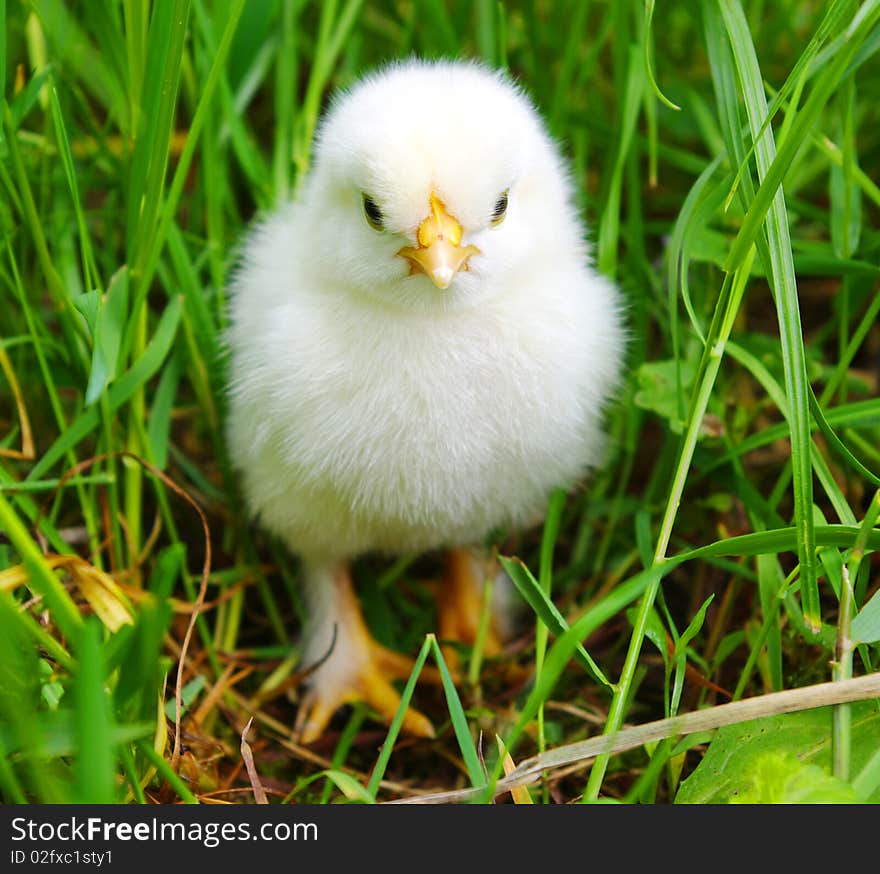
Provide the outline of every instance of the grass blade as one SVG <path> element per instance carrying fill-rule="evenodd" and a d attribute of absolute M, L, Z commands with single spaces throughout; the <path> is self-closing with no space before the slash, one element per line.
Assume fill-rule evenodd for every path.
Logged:
<path fill-rule="evenodd" d="M 761 218 L 765 223 L 773 288 L 780 328 L 791 443 L 791 456 L 794 479 L 795 522 L 802 535 L 799 557 L 802 582 L 801 593 L 805 622 L 814 633 L 821 628 L 821 611 L 817 581 L 812 509 L 813 492 L 811 467 L 808 385 L 798 296 L 785 200 L 781 185 L 783 170 L 777 169 L 776 182 L 771 192 L 767 186 L 772 166 L 787 167 L 776 152 L 772 134 L 769 128 L 760 134 L 768 109 L 757 59 L 743 10 L 738 0 L 722 0 L 721 8 L 736 63 L 750 127 L 756 142 L 756 161 L 761 184 L 744 222 L 755 221 L 757 216 L 756 205 L 763 203 L 762 194 L 767 200 L 767 214 L 758 206 Z M 739 265 L 742 251 L 736 248 L 745 233 L 741 230 L 727 263 L 728 269 Z M 797 137 L 794 128 L 782 148 L 788 147 Z M 794 149 L 785 152 L 789 162 L 794 156 Z M 810 100 L 820 93 L 817 85 Z M 805 106 L 802 115 L 809 117 Z"/>
<path fill-rule="evenodd" d="M 440 647 L 434 635 L 428 635 L 436 662 L 441 676 L 441 680 L 454 731 L 473 787 L 482 786 L 487 781 L 476 749 L 458 693 L 447 666 Z"/>
<path fill-rule="evenodd" d="M 109 804 L 115 802 L 115 755 L 109 705 L 104 689 L 104 672 L 100 641 L 100 626 L 91 620 L 81 626 L 76 649 L 79 663 L 74 685 L 76 739 L 78 752 L 75 771 L 78 797 L 84 801 L 94 804 Z"/>
<path fill-rule="evenodd" d="M 545 627 L 558 636 L 564 634 L 570 627 L 547 594 L 522 561 L 518 559 L 499 556 L 500 563 L 520 593 L 541 621 Z M 578 643 L 574 656 L 594 679 L 606 686 L 612 685 L 581 644 Z"/>
<path fill-rule="evenodd" d="M 432 648 L 432 636 L 428 634 L 416 658 L 413 668 L 402 693 L 400 705 L 391 724 L 371 775 L 367 790 L 371 797 L 375 800 L 380 785 L 385 773 L 395 743 L 403 723 L 404 716 L 412 698 L 416 683 L 429 653 Z"/>

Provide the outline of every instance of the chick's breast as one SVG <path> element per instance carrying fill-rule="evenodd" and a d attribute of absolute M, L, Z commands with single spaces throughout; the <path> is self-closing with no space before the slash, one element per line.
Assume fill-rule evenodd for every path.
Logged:
<path fill-rule="evenodd" d="M 241 470 L 249 507 L 298 554 L 317 557 L 348 557 L 371 550 L 390 553 L 480 542 L 495 527 L 531 523 L 555 486 L 570 486 L 601 459 L 601 411 L 615 380 L 622 348 L 614 289 L 583 263 L 582 252 L 559 255 L 518 275 L 500 293 L 474 307 L 430 313 L 408 311 L 352 295 L 303 267 L 310 262 L 299 227 L 309 218 L 297 204 L 279 212 L 252 235 L 234 286 L 230 340 L 232 377 L 229 435 L 233 461 Z"/>

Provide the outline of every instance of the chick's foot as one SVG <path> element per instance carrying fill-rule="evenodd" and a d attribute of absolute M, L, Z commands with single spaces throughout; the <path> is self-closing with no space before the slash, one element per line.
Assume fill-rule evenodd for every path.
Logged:
<path fill-rule="evenodd" d="M 319 629 L 312 629 L 313 641 L 306 651 L 314 650 L 315 643 L 326 638 L 325 652 L 307 681 L 308 688 L 299 707 L 293 731 L 302 744 L 312 743 L 321 736 L 336 710 L 346 704 L 364 702 L 374 709 L 383 722 L 391 723 L 402 700 L 391 681 L 397 679 L 409 679 L 415 661 L 402 654 L 392 651 L 375 641 L 365 623 L 346 567 L 338 566 L 330 573 L 331 579 L 321 587 L 319 608 L 312 620 Z M 407 708 L 401 729 L 411 735 L 434 738 L 434 729 L 429 719 L 413 708 Z M 432 671 L 423 672 L 425 679 L 433 680 Z"/>
<path fill-rule="evenodd" d="M 443 641 L 457 641 L 471 645 L 477 642 L 481 617 L 483 613 L 483 592 L 486 580 L 497 572 L 493 562 L 475 551 L 467 549 L 452 549 L 445 555 L 445 572 L 437 593 L 438 625 L 439 638 Z M 491 657 L 499 655 L 504 647 L 495 617 L 491 613 L 491 603 L 489 623 L 483 643 L 483 655 Z M 457 672 L 459 659 L 456 651 L 448 646 L 444 646 L 444 656 L 451 670 Z"/>

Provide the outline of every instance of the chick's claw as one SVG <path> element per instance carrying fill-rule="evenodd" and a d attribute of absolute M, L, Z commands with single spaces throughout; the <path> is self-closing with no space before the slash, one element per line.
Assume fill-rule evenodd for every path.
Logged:
<path fill-rule="evenodd" d="M 408 680 L 412 673 L 415 664 L 415 660 L 403 654 L 387 648 L 373 640 L 371 646 L 379 668 L 385 675 L 393 679 Z M 440 685 L 442 681 L 441 675 L 438 669 L 426 665 L 422 667 L 419 677 L 419 681 Z"/>
<path fill-rule="evenodd" d="M 302 743 L 311 743 L 320 737 L 335 712 L 344 705 L 361 701 L 370 706 L 387 725 L 392 722 L 401 704 L 401 698 L 391 682 L 395 680 L 409 680 L 414 668 L 414 660 L 375 641 L 365 621 L 355 592 L 348 563 L 310 564 L 304 576 L 305 590 L 310 609 L 310 624 L 306 636 L 305 664 L 312 666 L 306 681 L 307 689 L 295 721 L 294 732 Z M 409 707 L 404 713 L 402 731 L 420 737 L 434 737 L 433 727 L 427 717 Z M 422 668 L 420 678 L 436 683 L 439 675 L 434 669 Z"/>
<path fill-rule="evenodd" d="M 384 722 L 391 724 L 401 704 L 401 697 L 385 676 L 409 676 L 409 671 L 403 672 L 407 661 L 411 670 L 413 662 L 374 643 L 373 657 L 357 666 L 351 675 L 342 679 L 334 678 L 322 683 L 319 679 L 306 694 L 299 708 L 293 732 L 303 744 L 313 743 L 322 735 L 334 713 L 345 704 L 361 701 L 373 708 Z M 402 725 L 403 732 L 419 737 L 432 738 L 436 735 L 429 719 L 410 706 L 405 712 Z"/>

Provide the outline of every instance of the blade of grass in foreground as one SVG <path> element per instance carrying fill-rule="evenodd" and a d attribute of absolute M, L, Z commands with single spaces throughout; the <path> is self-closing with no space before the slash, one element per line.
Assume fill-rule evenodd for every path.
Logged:
<path fill-rule="evenodd" d="M 443 687 L 453 727 L 472 785 L 476 787 L 484 785 L 486 780 L 461 702 L 445 661 L 440 647 L 434 634 L 428 635 L 441 678 Z"/>
<path fill-rule="evenodd" d="M 29 580 L 35 592 L 43 596 L 46 606 L 50 609 L 54 621 L 66 636 L 76 635 L 82 625 L 82 618 L 74 602 L 53 571 L 46 562 L 37 544 L 33 541 L 12 507 L 0 492 L 0 526 L 21 557 L 28 571 Z"/>
<path fill-rule="evenodd" d="M 536 658 L 537 667 L 536 677 L 540 677 L 540 665 L 543 660 L 543 652 L 546 648 L 547 631 L 551 631 L 557 635 L 564 634 L 569 626 L 547 593 L 521 560 L 515 558 L 511 559 L 499 555 L 500 563 L 520 593 L 541 621 L 539 629 L 543 629 L 544 646 L 540 653 L 540 658 Z M 575 657 L 594 679 L 606 686 L 612 686 L 607 678 L 582 645 L 578 644 Z"/>
<path fill-rule="evenodd" d="M 109 804 L 115 801 L 115 764 L 114 746 L 111 740 L 111 718 L 104 688 L 104 677 L 100 638 L 100 626 L 93 619 L 81 625 L 77 650 L 79 666 L 74 685 L 74 717 L 77 742 L 77 756 L 75 769 L 78 800 L 94 804 Z"/>
<path fill-rule="evenodd" d="M 655 552 L 653 568 L 659 563 L 665 561 L 674 523 L 702 423 L 720 367 L 726 342 L 730 335 L 750 273 L 754 252 L 752 248 L 749 256 L 733 275 L 726 275 L 712 322 L 710 326 L 687 422 L 687 428 L 682 445 Z M 613 733 L 619 730 L 623 722 L 647 626 L 662 578 L 659 574 L 652 577 L 640 602 L 628 651 L 604 729 L 604 733 Z M 610 757 L 603 754 L 595 760 L 583 798 L 586 803 L 597 798 Z"/>
<path fill-rule="evenodd" d="M 428 634 L 415 661 L 412 671 L 401 696 L 401 702 L 393 719 L 371 777 L 367 790 L 371 798 L 375 798 L 403 722 L 404 715 L 410 703 L 416 684 L 429 652 L 433 652 L 439 671 L 453 727 L 472 786 L 481 786 L 485 784 L 485 777 L 475 745 L 471 736 L 464 710 L 435 635 Z"/>
<path fill-rule="evenodd" d="M 375 799 L 403 722 L 404 716 L 414 693 L 415 685 L 431 649 L 431 637 L 429 634 L 425 640 L 414 663 L 413 669 L 401 695 L 401 703 L 390 726 L 372 773 L 367 789 L 371 797 Z"/>

